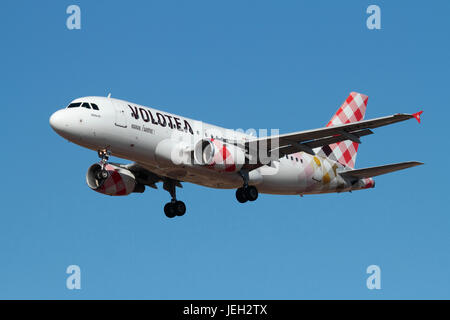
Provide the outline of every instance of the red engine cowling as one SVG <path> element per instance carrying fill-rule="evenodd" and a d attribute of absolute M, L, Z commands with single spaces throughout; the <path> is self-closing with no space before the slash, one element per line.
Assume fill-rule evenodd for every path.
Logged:
<path fill-rule="evenodd" d="M 131 171 L 111 164 L 106 164 L 105 169 L 108 173 L 107 179 L 98 178 L 98 173 L 101 169 L 101 164 L 96 163 L 89 167 L 86 176 L 86 181 L 88 186 L 92 189 L 100 193 L 112 196 L 120 196 L 127 195 L 133 192 L 143 193 L 145 189 L 144 185 L 137 183 L 135 176 Z"/>
<path fill-rule="evenodd" d="M 240 170 L 245 163 L 246 158 L 243 150 L 236 146 L 224 143 L 218 140 L 212 139 L 204 139 L 197 143 L 194 150 L 194 155 L 196 164 L 206 166 L 209 168 L 219 171 L 232 172 L 236 172 Z"/>

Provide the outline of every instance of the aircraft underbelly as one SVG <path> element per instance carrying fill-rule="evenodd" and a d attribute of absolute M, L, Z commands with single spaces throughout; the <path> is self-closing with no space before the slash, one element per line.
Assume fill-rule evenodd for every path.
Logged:
<path fill-rule="evenodd" d="M 312 194 L 334 192 L 344 189 L 346 186 L 344 180 L 336 174 L 337 166 L 336 164 L 325 159 L 305 154 L 301 154 L 298 161 L 284 158 L 279 161 L 274 163 L 272 167 L 263 166 L 260 170 L 262 177 L 262 183 L 258 184 L 258 189 L 261 193 L 280 194 Z"/>
<path fill-rule="evenodd" d="M 159 167 L 153 163 L 149 164 L 141 163 L 145 168 L 159 175 L 174 179 L 179 181 L 192 183 L 208 187 L 222 189 L 234 189 L 242 186 L 242 179 L 238 173 L 219 172 L 206 168 L 195 168 L 184 166 L 163 167 Z"/>

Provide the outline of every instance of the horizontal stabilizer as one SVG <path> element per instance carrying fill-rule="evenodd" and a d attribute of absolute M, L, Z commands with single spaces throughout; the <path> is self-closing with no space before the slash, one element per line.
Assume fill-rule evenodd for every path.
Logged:
<path fill-rule="evenodd" d="M 386 165 L 374 167 L 346 171 L 338 173 L 343 177 L 348 178 L 353 178 L 360 179 L 373 177 L 404 169 L 424 164 L 420 162 L 411 161 L 407 162 Z"/>

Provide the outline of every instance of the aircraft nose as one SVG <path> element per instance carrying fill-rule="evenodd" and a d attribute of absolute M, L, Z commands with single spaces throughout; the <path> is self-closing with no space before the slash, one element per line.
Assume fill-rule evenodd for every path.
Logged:
<path fill-rule="evenodd" d="M 65 126 L 66 126 L 64 114 L 64 110 L 59 110 L 52 114 L 49 120 L 50 125 L 56 132 L 60 132 L 63 131 Z"/>

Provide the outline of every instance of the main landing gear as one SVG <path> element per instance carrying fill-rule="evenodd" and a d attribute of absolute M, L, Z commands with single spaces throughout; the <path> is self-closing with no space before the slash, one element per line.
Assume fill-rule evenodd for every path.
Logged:
<path fill-rule="evenodd" d="M 168 180 L 164 181 L 163 186 L 164 190 L 168 191 L 170 194 L 172 198 L 171 202 L 166 203 L 164 207 L 164 211 L 165 215 L 169 218 L 173 218 L 176 216 L 182 216 L 185 214 L 186 210 L 186 206 L 183 202 L 176 199 L 176 186 L 179 185 L 179 182 L 175 180 L 170 179 L 166 179 Z"/>
<path fill-rule="evenodd" d="M 236 196 L 237 200 L 241 203 L 244 203 L 248 201 L 255 201 L 258 197 L 258 191 L 256 187 L 252 186 L 243 186 L 245 187 L 238 188 L 236 191 Z"/>
<path fill-rule="evenodd" d="M 258 191 L 256 187 L 254 186 L 249 186 L 248 183 L 248 172 L 240 172 L 240 174 L 244 181 L 244 183 L 243 187 L 237 189 L 236 192 L 236 198 L 240 203 L 244 203 L 248 201 L 255 201 L 258 197 Z"/>
<path fill-rule="evenodd" d="M 101 169 L 96 172 L 95 174 L 97 179 L 100 180 L 104 180 L 108 178 L 109 176 L 109 174 L 105 167 L 109 159 L 109 157 L 111 153 L 108 149 L 104 149 L 102 150 L 98 150 L 98 155 L 100 159 L 101 157 Z"/>

